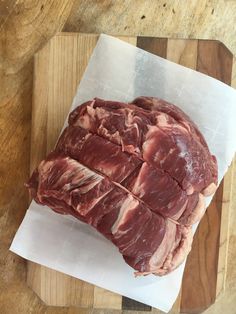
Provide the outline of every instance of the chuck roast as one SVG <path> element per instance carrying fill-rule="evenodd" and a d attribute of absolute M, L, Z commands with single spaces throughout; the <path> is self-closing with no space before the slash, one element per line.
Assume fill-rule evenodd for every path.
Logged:
<path fill-rule="evenodd" d="M 192 238 L 192 224 L 200 220 L 205 211 L 204 197 L 214 193 L 217 186 L 217 164 L 215 156 L 211 155 L 205 140 L 197 127 L 185 113 L 177 107 L 163 100 L 151 97 L 139 97 L 131 103 L 108 101 L 96 98 L 77 107 L 69 116 L 69 124 L 60 137 L 54 150 L 40 164 L 33 173 L 27 185 L 35 202 L 48 206 L 58 213 L 71 215 L 91 225 L 116 245 L 126 262 L 136 270 L 135 275 L 145 275 L 150 274 L 163 275 L 172 271 L 185 259 L 191 248 Z"/>

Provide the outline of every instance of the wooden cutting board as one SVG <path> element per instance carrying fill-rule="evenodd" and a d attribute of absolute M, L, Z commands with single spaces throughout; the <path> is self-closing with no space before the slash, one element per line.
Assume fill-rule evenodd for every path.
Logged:
<path fill-rule="evenodd" d="M 31 166 L 31 172 L 54 146 L 72 102 L 73 97 L 98 39 L 98 35 L 92 34 L 60 33 L 49 41 L 47 45 L 34 56 L 34 82 L 32 120 L 31 157 Z M 230 210 L 232 170 L 232 166 L 217 191 L 215 197 L 202 220 L 195 235 L 192 250 L 188 257 L 183 280 L 182 289 L 172 311 L 190 313 L 200 313 L 214 302 L 217 296 L 224 291 L 227 263 L 228 235 L 228 226 Z M 125 309 L 156 312 L 158 311 L 148 306 L 129 299 L 42 266 L 29 262 L 27 280 L 29 285 L 47 305 L 76 306 L 84 308 L 100 308 L 107 309 L 107 313 L 111 313 L 112 309 Z M 185 66 L 207 74 L 220 80 L 230 85 L 233 62 L 233 56 L 223 44 L 217 41 L 168 39 L 164 38 L 138 37 L 118 37 L 123 40 L 152 53 Z"/>

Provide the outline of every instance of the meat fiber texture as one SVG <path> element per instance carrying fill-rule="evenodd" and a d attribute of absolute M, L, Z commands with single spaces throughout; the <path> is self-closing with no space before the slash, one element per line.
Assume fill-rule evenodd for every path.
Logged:
<path fill-rule="evenodd" d="M 68 120 L 69 124 L 62 133 L 54 150 L 40 164 L 31 177 L 27 185 L 35 202 L 48 206 L 58 213 L 71 215 L 91 225 L 112 242 L 118 248 L 124 259 L 135 271 L 135 275 L 146 275 L 151 274 L 164 275 L 176 269 L 185 259 L 191 248 L 192 238 L 192 225 L 200 220 L 205 211 L 205 197 L 214 193 L 217 186 L 217 162 L 215 156 L 211 155 L 205 140 L 197 127 L 185 113 L 177 107 L 163 100 L 152 97 L 139 97 L 131 103 L 108 101 L 96 98 L 83 104 L 70 113 Z"/>

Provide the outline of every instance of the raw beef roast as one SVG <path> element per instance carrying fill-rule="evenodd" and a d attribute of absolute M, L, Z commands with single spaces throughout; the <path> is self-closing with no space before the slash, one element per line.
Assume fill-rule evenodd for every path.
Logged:
<path fill-rule="evenodd" d="M 139 97 L 131 103 L 125 103 L 95 99 L 77 107 L 69 116 L 69 124 L 60 137 L 55 148 L 33 173 L 27 185 L 36 202 L 45 205 L 62 214 L 69 214 L 91 225 L 116 245 L 126 262 L 136 270 L 136 275 L 144 275 L 151 274 L 164 275 L 175 269 L 186 257 L 190 250 L 192 241 L 191 225 L 200 220 L 205 211 L 204 197 L 214 193 L 217 186 L 217 165 L 216 158 L 210 154 L 207 144 L 196 126 L 185 113 L 175 106 L 157 98 L 147 97 Z"/>

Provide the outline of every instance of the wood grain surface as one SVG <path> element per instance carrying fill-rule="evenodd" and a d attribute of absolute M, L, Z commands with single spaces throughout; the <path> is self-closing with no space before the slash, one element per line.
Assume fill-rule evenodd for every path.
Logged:
<path fill-rule="evenodd" d="M 57 32 L 63 28 L 66 31 L 76 31 L 131 35 L 139 34 L 163 37 L 188 38 L 202 38 L 221 39 L 235 54 L 236 50 L 235 21 L 236 13 L 236 2 L 232 0 L 222 1 L 195 0 L 190 2 L 180 1 L 156 1 L 151 4 L 144 0 L 137 1 L 131 0 L 125 2 L 107 0 L 96 2 L 89 0 L 66 0 L 62 1 L 4 0 L 0 2 L 0 154 L 0 292 L 0 312 L 4 314 L 20 313 L 39 313 L 76 314 L 91 313 L 91 310 L 74 307 L 64 308 L 56 308 L 45 306 L 35 294 L 25 283 L 26 273 L 26 266 L 24 260 L 8 251 L 12 239 L 24 215 L 28 200 L 28 195 L 23 186 L 29 174 L 30 138 L 33 71 L 33 54 L 49 40 Z M 226 211 L 235 207 L 236 201 L 236 171 L 231 173 L 232 185 L 228 184 L 228 190 L 231 195 L 223 204 L 222 213 L 230 216 L 228 235 L 225 242 L 225 230 L 220 236 L 220 240 L 227 254 L 221 250 L 224 261 L 222 267 L 227 269 L 226 276 L 219 277 L 226 288 L 226 293 L 221 295 L 216 303 L 207 310 L 207 314 L 223 313 L 230 314 L 235 313 L 236 287 L 236 269 L 235 265 L 236 253 L 236 210 Z M 108 313 L 113 314 L 121 313 L 119 309 L 104 311 L 96 308 L 92 314 Z M 232 84 L 236 89 L 236 62 L 234 61 L 232 77 Z M 187 56 L 184 47 L 187 41 L 183 41 L 183 48 L 184 61 Z"/>
<path fill-rule="evenodd" d="M 173 0 L 162 0 L 156 1 L 138 0 L 121 0 L 113 1 L 109 0 L 101 1 L 86 0 L 84 1 L 75 1 L 70 15 L 62 31 L 71 32 L 102 33 L 102 32 L 115 35 L 122 34 L 129 36 L 149 36 L 163 38 L 186 38 L 191 39 L 195 38 L 219 40 L 225 43 L 234 54 L 236 54 L 236 38 L 235 34 L 236 8 L 236 0 L 230 0 L 221 1 L 213 0 L 193 0 L 189 1 Z"/>
<path fill-rule="evenodd" d="M 72 34 L 62 34 L 55 37 L 39 52 L 35 56 L 35 67 L 32 120 L 31 171 L 45 155 L 54 146 L 71 104 L 77 86 L 98 39 L 98 35 Z M 225 256 L 229 235 L 228 228 L 229 210 L 230 191 L 232 172 L 229 172 L 216 194 L 214 199 L 201 222 L 194 239 L 193 248 L 188 258 L 183 280 L 182 291 L 173 308 L 172 312 L 200 313 L 215 301 L 216 295 L 224 290 L 226 274 L 226 260 Z M 36 264 L 29 263 L 28 283 L 42 299 L 46 303 L 52 305 L 69 305 L 96 309 L 127 310 L 150 312 L 157 311 L 148 306 L 78 280 Z M 121 38 L 150 52 L 215 77 L 229 84 L 231 80 L 232 70 L 232 55 L 220 42 L 195 40 L 168 40 L 163 38 L 137 37 Z M 221 218 L 225 226 L 221 229 Z M 224 198 L 224 206 L 221 205 Z"/>

